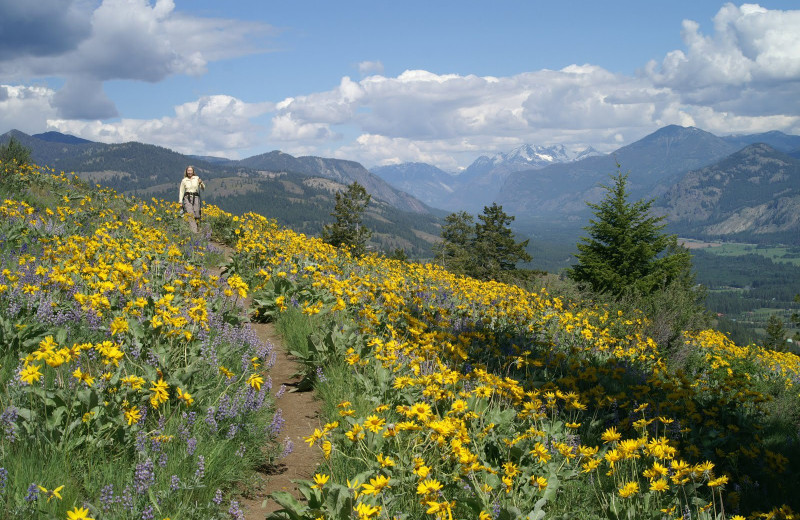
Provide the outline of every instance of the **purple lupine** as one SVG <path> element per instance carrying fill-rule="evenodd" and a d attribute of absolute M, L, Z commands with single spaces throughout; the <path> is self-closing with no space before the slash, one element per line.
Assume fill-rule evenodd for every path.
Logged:
<path fill-rule="evenodd" d="M 108 512 L 115 502 L 115 500 L 113 488 L 113 484 L 108 484 L 101 489 L 99 500 L 103 511 Z"/>
<path fill-rule="evenodd" d="M 280 457 L 283 458 L 287 456 L 293 452 L 293 443 L 289 437 L 286 437 L 284 443 L 284 448 L 282 453 Z"/>
<path fill-rule="evenodd" d="M 282 415 L 282 411 L 279 407 L 275 412 L 272 420 L 270 424 L 267 428 L 267 430 L 271 435 L 276 436 L 280 433 L 285 421 Z"/>
<path fill-rule="evenodd" d="M 153 505 L 147 505 L 142 512 L 141 520 L 154 520 L 155 516 L 154 515 Z"/>
<path fill-rule="evenodd" d="M 213 407 L 208 407 L 205 421 L 211 431 L 215 434 L 218 429 L 218 425 L 215 417 L 215 411 Z"/>
<path fill-rule="evenodd" d="M 189 456 L 193 455 L 196 449 L 197 443 L 197 439 L 194 437 L 187 439 L 187 453 Z"/>
<path fill-rule="evenodd" d="M 27 494 L 25 498 L 25 502 L 33 502 L 38 499 L 39 493 L 39 489 L 37 484 L 31 483 L 27 490 Z"/>
<path fill-rule="evenodd" d="M 215 493 L 214 497 L 212 500 L 215 504 L 219 506 L 222 502 L 223 501 L 223 497 L 221 489 L 217 489 Z"/>
<path fill-rule="evenodd" d="M 175 474 L 174 473 L 171 477 L 170 488 L 171 491 L 175 491 L 179 489 L 181 485 L 181 483 L 179 477 Z"/>
<path fill-rule="evenodd" d="M 244 455 L 246 451 L 246 447 L 244 443 L 241 443 L 239 448 L 235 453 L 235 455 L 241 458 L 245 456 Z"/>
<path fill-rule="evenodd" d="M 5 491 L 6 483 L 7 485 L 8 472 L 4 467 L 0 467 L 0 494 L 1 494 Z"/>
<path fill-rule="evenodd" d="M 143 494 L 155 483 L 154 467 L 152 459 L 148 458 L 144 462 L 137 464 L 134 475 L 134 484 L 136 493 Z"/>
<path fill-rule="evenodd" d="M 234 520 L 244 520 L 245 518 L 243 511 L 240 508 L 238 502 L 234 500 L 233 502 L 232 500 L 228 512 Z"/>
<path fill-rule="evenodd" d="M 205 459 L 203 455 L 199 455 L 197 462 L 197 468 L 195 474 L 195 478 L 198 480 L 202 480 L 204 476 L 205 470 Z"/>
<path fill-rule="evenodd" d="M 147 441 L 147 433 L 143 431 L 139 431 L 136 438 L 135 443 L 135 447 L 138 452 L 143 453 L 146 451 Z M 142 417 L 139 422 L 143 422 L 144 417 Z M 142 410 L 146 410 L 143 407 Z"/>
<path fill-rule="evenodd" d="M 237 424 L 231 424 L 228 430 L 226 437 L 229 440 L 234 438 L 239 429 Z"/>
<path fill-rule="evenodd" d="M 0 415 L 0 427 L 2 430 L 4 438 L 13 441 L 16 439 L 16 423 L 18 416 L 18 409 L 12 405 L 9 405 Z"/>

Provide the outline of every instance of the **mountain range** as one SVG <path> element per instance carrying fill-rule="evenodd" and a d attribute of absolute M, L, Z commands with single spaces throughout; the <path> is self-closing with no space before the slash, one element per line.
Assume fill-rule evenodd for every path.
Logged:
<path fill-rule="evenodd" d="M 236 214 L 254 211 L 300 231 L 313 235 L 319 234 L 324 224 L 330 222 L 336 194 L 356 180 L 373 196 L 364 221 L 374 231 L 372 247 L 387 251 L 403 248 L 409 255 L 426 256 L 439 235 L 439 217 L 445 213 L 429 207 L 405 192 L 398 190 L 353 161 L 312 157 L 296 157 L 277 151 L 241 160 L 187 156 L 163 147 L 135 142 L 108 144 L 94 142 L 55 132 L 33 135 L 12 130 L 0 136 L 0 144 L 4 144 L 12 137 L 31 150 L 34 163 L 74 174 L 85 180 L 113 188 L 120 193 L 177 200 L 179 182 L 186 167 L 191 164 L 208 187 L 204 199 Z"/>
<path fill-rule="evenodd" d="M 326 178 L 344 185 L 357 181 L 364 186 L 373 197 L 403 211 L 418 213 L 429 213 L 430 209 L 408 194 L 394 188 L 359 164 L 352 161 L 314 157 L 296 157 L 277 151 L 240 160 L 183 155 L 163 147 L 135 142 L 108 144 L 94 142 L 55 132 L 31 135 L 14 130 L 0 136 L 0 142 L 5 142 L 12 136 L 31 150 L 34 161 L 61 171 L 74 172 L 84 179 L 103 183 L 121 192 L 148 189 L 157 186 L 176 187 L 186 166 L 192 164 L 203 179 L 227 177 L 261 177 L 266 172 L 274 173 L 283 172 Z"/>
<path fill-rule="evenodd" d="M 505 153 L 497 153 L 491 156 L 482 155 L 461 172 L 453 175 L 427 163 L 406 163 L 376 167 L 369 170 L 396 187 L 411 194 L 431 206 L 453 211 L 464 210 L 477 213 L 493 201 L 486 196 L 492 196 L 513 172 L 543 168 L 553 164 L 577 161 L 587 157 L 602 155 L 591 147 L 579 152 L 568 152 L 564 145 L 546 146 L 526 144 Z"/>
<path fill-rule="evenodd" d="M 527 145 L 505 154 L 479 158 L 459 175 L 448 174 L 428 164 L 412 163 L 376 168 L 372 171 L 400 189 L 408 191 L 427 203 L 453 211 L 464 209 L 478 213 L 481 207 L 496 202 L 517 218 L 517 226 L 534 235 L 544 228 L 571 222 L 584 225 L 591 215 L 587 202 L 597 203 L 605 194 L 604 186 L 618 170 L 628 174 L 628 188 L 632 199 L 653 199 L 656 212 L 666 216 L 670 229 L 694 236 L 800 242 L 799 192 L 800 137 L 775 131 L 763 133 L 720 137 L 697 128 L 669 125 L 605 156 L 591 149 L 582 154 L 568 155 L 562 147 L 543 148 Z"/>
<path fill-rule="evenodd" d="M 670 222 L 685 234 L 710 237 L 767 236 L 796 235 L 800 227 L 800 160 L 763 143 L 750 145 L 710 166 L 688 172 L 659 199 L 660 206 Z"/>
<path fill-rule="evenodd" d="M 479 213 L 483 206 L 496 202 L 517 219 L 516 228 L 532 234 L 531 222 L 554 233 L 558 226 L 583 226 L 591 215 L 586 203 L 602 199 L 611 176 L 619 170 L 627 173 L 631 198 L 655 198 L 654 210 L 666 216 L 670 230 L 697 237 L 773 240 L 797 244 L 800 238 L 800 137 L 777 132 L 720 137 L 697 128 L 669 125 L 605 156 L 592 149 L 570 154 L 563 146 L 524 145 L 506 153 L 480 157 L 460 173 L 450 173 L 426 163 L 410 163 L 367 169 L 353 161 L 315 157 L 294 157 L 279 150 L 240 160 L 186 156 L 161 147 L 136 143 L 108 144 L 96 143 L 53 132 L 31 136 L 13 131 L 0 137 L 2 143 L 12 135 L 33 150 L 34 160 L 59 170 L 73 171 L 84 178 L 128 193 L 173 196 L 183 168 L 192 162 L 202 177 L 213 182 L 216 197 L 239 211 L 254 210 L 275 218 L 277 209 L 293 216 L 305 232 L 316 234 L 327 216 L 324 208 L 332 207 L 332 194 L 355 180 L 365 186 L 375 202 L 372 219 L 381 228 L 384 242 L 422 249 L 436 241 L 443 210 Z M 406 224 L 402 241 L 391 238 Z"/>

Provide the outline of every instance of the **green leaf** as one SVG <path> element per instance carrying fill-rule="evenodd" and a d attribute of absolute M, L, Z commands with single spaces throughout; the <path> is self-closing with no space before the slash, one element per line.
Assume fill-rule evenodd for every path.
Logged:
<path fill-rule="evenodd" d="M 300 502 L 287 492 L 280 491 L 270 494 L 270 498 L 282 506 L 282 509 L 274 513 L 269 514 L 266 518 L 268 519 L 281 520 L 287 518 L 294 520 L 304 520 L 304 514 L 308 511 L 308 507 Z M 268 503 L 268 499 L 262 503 L 262 507 L 266 507 Z"/>

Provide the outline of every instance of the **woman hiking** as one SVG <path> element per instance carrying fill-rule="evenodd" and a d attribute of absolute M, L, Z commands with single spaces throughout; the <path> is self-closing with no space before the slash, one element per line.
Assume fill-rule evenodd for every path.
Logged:
<path fill-rule="evenodd" d="M 198 224 L 201 220 L 202 212 L 200 190 L 205 190 L 205 185 L 201 179 L 195 174 L 193 166 L 188 166 L 185 171 L 185 175 L 180 184 L 179 197 L 179 202 L 182 208 L 182 212 L 189 215 L 189 225 L 192 232 L 198 233 Z"/>

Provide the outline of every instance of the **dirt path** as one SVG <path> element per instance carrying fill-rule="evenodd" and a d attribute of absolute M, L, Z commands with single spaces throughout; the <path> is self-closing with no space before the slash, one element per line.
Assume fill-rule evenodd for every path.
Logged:
<path fill-rule="evenodd" d="M 272 383 L 272 395 L 278 395 L 284 387 L 281 397 L 276 398 L 276 407 L 281 410 L 284 421 L 279 437 L 285 444 L 289 441 L 292 445 L 291 453 L 276 461 L 275 465 L 262 467 L 258 476 L 261 482 L 252 495 L 244 498 L 241 503 L 247 520 L 263 519 L 267 513 L 280 509 L 279 505 L 270 499 L 263 509 L 261 504 L 273 491 L 288 491 L 300 498 L 292 479 L 311 479 L 315 472 L 319 458 L 319 448 L 311 448 L 302 439 L 307 436 L 319 425 L 319 404 L 315 399 L 312 392 L 291 392 L 299 378 L 292 378 L 297 369 L 297 365 L 286 352 L 285 347 L 273 324 L 252 324 L 260 340 L 271 342 L 277 355 L 276 361 L 269 373 Z"/>
<path fill-rule="evenodd" d="M 299 366 L 288 354 L 284 343 L 274 324 L 254 323 L 250 324 L 260 340 L 271 344 L 276 355 L 276 362 L 267 375 L 270 377 L 272 385 L 271 394 L 276 397 L 276 408 L 280 410 L 284 422 L 277 439 L 285 445 L 291 444 L 291 453 L 279 459 L 273 464 L 265 462 L 256 475 L 255 483 L 239 501 L 247 520 L 263 520 L 266 514 L 280 509 L 280 505 L 269 499 L 265 507 L 261 505 L 267 499 L 270 493 L 277 491 L 289 491 L 296 497 L 301 497 L 291 480 L 312 478 L 320 459 L 319 448 L 311 448 L 302 438 L 310 435 L 319 424 L 320 405 L 311 392 L 292 392 L 300 378 L 293 377 Z M 222 244 L 214 243 L 229 258 L 233 251 Z M 244 303 L 248 307 L 252 304 L 249 297 Z M 212 269 L 212 273 L 218 275 L 221 271 Z"/>

